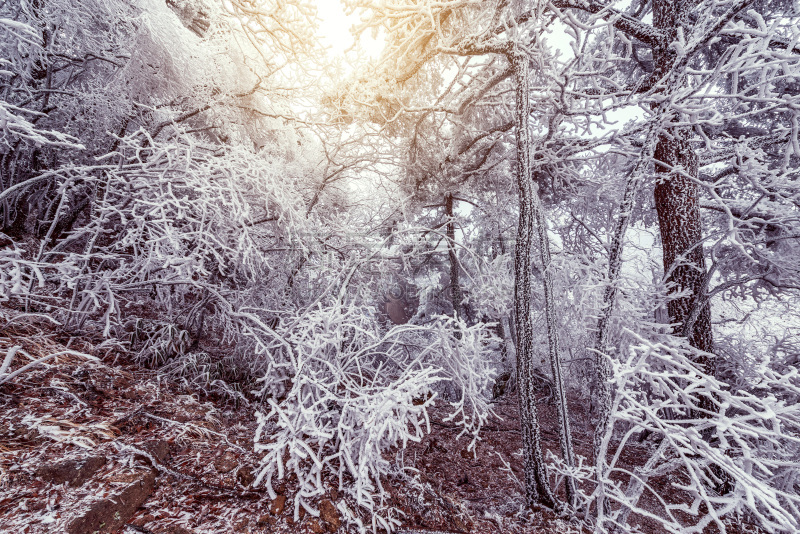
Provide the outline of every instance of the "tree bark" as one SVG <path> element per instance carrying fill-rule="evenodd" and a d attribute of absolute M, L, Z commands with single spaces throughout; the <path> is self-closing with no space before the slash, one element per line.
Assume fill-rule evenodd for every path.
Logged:
<path fill-rule="evenodd" d="M 456 253 L 455 240 L 454 199 L 452 193 L 445 193 L 445 214 L 448 219 L 446 226 L 446 231 L 450 269 L 450 293 L 454 317 L 458 318 L 465 319 L 462 306 L 463 296 L 460 285 L 459 272 L 459 265 Z"/>
<path fill-rule="evenodd" d="M 698 184 L 698 156 L 689 141 L 689 132 L 685 129 L 668 127 L 659 136 L 654 155 L 657 178 L 654 195 L 663 249 L 663 263 L 667 284 L 676 292 L 687 291 L 688 295 L 668 301 L 668 312 L 671 323 L 676 325 L 675 333 L 682 333 L 684 323 L 688 320 L 695 302 L 703 298 L 706 268 L 702 242 L 702 233 Z M 664 76 L 675 61 L 675 51 L 668 46 L 676 39 L 678 29 L 685 21 L 694 0 L 653 0 L 653 25 L 667 36 L 653 49 L 654 65 L 658 77 Z M 710 318 L 710 306 L 706 303 L 701 309 L 698 317 L 688 335 L 689 344 L 705 352 L 713 352 L 713 337 Z M 708 374 L 714 372 L 709 358 L 701 357 L 698 362 Z"/>
<path fill-rule="evenodd" d="M 530 105 L 527 87 L 528 75 L 528 58 L 515 58 L 513 62 L 516 86 L 516 111 L 517 181 L 519 197 L 519 216 L 515 249 L 515 265 L 514 306 L 517 336 L 516 346 L 517 358 L 517 381 L 519 388 L 518 400 L 520 409 L 525 465 L 525 488 L 527 505 L 538 502 L 553 509 L 557 503 L 548 482 L 541 446 L 541 433 L 535 401 L 535 388 L 532 374 L 533 332 L 531 316 L 531 259 L 534 217 L 533 212 L 534 195 L 529 158 L 528 116 Z"/>
<path fill-rule="evenodd" d="M 551 258 L 546 225 L 536 185 L 532 174 L 530 158 L 530 139 L 528 125 L 530 106 L 528 91 L 529 59 L 523 54 L 515 54 L 512 59 L 516 85 L 516 110 L 517 180 L 519 199 L 519 217 L 515 255 L 515 316 L 517 323 L 517 375 L 525 457 L 526 496 L 530 504 L 535 500 L 554 508 L 556 501 L 547 480 L 541 449 L 541 440 L 535 403 L 535 384 L 532 365 L 533 349 L 533 333 L 531 313 L 531 252 L 535 230 L 541 260 L 549 354 L 555 389 L 559 423 L 560 446 L 564 462 L 570 467 L 574 466 L 574 454 L 572 445 L 567 403 L 560 359 L 558 329 L 553 291 L 552 273 L 550 268 Z M 567 502 L 574 504 L 576 493 L 574 478 L 568 476 L 565 480 Z"/>
<path fill-rule="evenodd" d="M 663 248 L 663 263 L 668 284 L 674 287 L 675 292 L 689 290 L 690 294 L 683 297 L 671 299 L 668 303 L 669 322 L 679 324 L 677 332 L 681 332 L 683 324 L 688 320 L 695 302 L 703 297 L 706 268 L 702 244 L 702 234 L 698 186 L 692 179 L 697 177 L 698 167 L 697 156 L 687 142 L 683 131 L 671 130 L 671 136 L 661 135 L 655 151 L 657 178 L 654 194 Z M 706 302 L 687 337 L 691 345 L 706 352 L 713 352 L 713 337 L 710 318 L 710 307 Z M 708 373 L 712 371 L 706 357 L 703 363 Z M 679 169 L 683 172 L 670 172 L 669 167 Z"/>

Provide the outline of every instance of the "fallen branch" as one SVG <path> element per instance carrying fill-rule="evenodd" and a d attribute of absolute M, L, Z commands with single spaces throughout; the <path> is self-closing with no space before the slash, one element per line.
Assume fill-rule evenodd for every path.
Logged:
<path fill-rule="evenodd" d="M 0 370 L 0 385 L 10 381 L 29 369 L 37 365 L 42 364 L 49 359 L 66 354 L 78 356 L 95 361 L 99 361 L 99 359 L 93 356 L 68 349 L 51 354 L 38 359 L 30 363 L 11 373 L 5 374 L 4 372 L 10 365 L 17 352 L 23 352 L 20 346 L 14 346 L 9 349 Z"/>

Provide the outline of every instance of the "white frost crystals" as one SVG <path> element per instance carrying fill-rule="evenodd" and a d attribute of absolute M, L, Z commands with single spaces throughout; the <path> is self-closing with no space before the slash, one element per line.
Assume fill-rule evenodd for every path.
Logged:
<path fill-rule="evenodd" d="M 580 493 L 580 505 L 587 510 L 601 498 L 610 502 L 609 510 L 599 509 L 594 532 L 630 531 L 626 521 L 631 514 L 647 517 L 658 522 L 667 533 L 702 533 L 712 522 L 723 532 L 730 517 L 746 517 L 756 521 L 766 532 L 796 532 L 800 527 L 800 497 L 794 489 L 800 476 L 800 408 L 795 400 L 800 392 L 800 375 L 795 367 L 784 374 L 764 367 L 752 379 L 749 386 L 735 390 L 704 372 L 696 362 L 696 351 L 679 338 L 669 337 L 659 344 L 626 330 L 630 343 L 625 357 L 612 361 L 614 396 L 609 426 L 602 439 L 600 457 L 606 458 L 602 483 L 591 493 Z M 640 453 L 636 438 L 644 430 L 656 444 L 644 466 L 631 470 L 623 466 L 622 456 Z M 681 503 L 672 502 L 664 492 L 665 476 L 669 493 L 683 491 L 689 498 Z M 594 469 L 569 473 L 587 482 L 594 478 Z M 657 511 L 639 501 L 644 494 L 660 503 Z M 711 398 L 715 408 L 712 412 L 702 408 L 704 398 Z M 615 473 L 632 475 L 626 484 L 620 483 Z M 563 475 L 568 469 L 562 464 L 555 469 Z"/>
<path fill-rule="evenodd" d="M 257 483 L 264 483 L 274 499 L 275 495 L 272 483 L 295 474 L 300 485 L 294 501 L 294 517 L 298 518 L 301 505 L 315 517 L 319 513 L 308 504 L 312 498 L 323 494 L 327 487 L 323 478 L 329 477 L 359 505 L 369 512 L 372 531 L 380 528 L 390 531 L 400 525 L 397 511 L 387 506 L 388 493 L 382 484 L 381 478 L 398 471 L 385 453 L 410 441 L 419 441 L 429 429 L 428 410 L 437 396 L 434 390 L 437 384 L 448 378 L 461 390 L 461 399 L 451 403 L 456 421 L 467 432 L 476 432 L 488 416 L 488 383 L 492 373 L 481 367 L 493 339 L 483 323 L 469 328 L 443 316 L 431 326 L 398 325 L 383 332 L 364 307 L 352 304 L 319 305 L 286 322 L 275 332 L 288 342 L 278 351 L 274 351 L 264 388 L 281 381 L 286 388 L 278 397 L 268 399 L 271 410 L 266 414 L 259 413 L 256 450 L 265 452 Z M 363 531 L 368 529 L 354 513 L 347 518 Z M 463 335 L 459 340 L 454 334 L 457 327 Z"/>

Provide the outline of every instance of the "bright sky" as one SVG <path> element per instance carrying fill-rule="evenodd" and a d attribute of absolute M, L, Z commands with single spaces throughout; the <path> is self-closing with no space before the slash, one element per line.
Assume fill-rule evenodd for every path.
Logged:
<path fill-rule="evenodd" d="M 320 25 L 320 32 L 322 37 L 326 44 L 332 46 L 331 55 L 339 55 L 352 44 L 353 38 L 349 30 L 354 24 L 358 22 L 358 17 L 354 15 L 348 17 L 344 13 L 343 7 L 339 0 L 317 0 L 317 4 L 318 14 L 321 20 Z"/>
<path fill-rule="evenodd" d="M 320 23 L 319 31 L 324 43 L 332 48 L 328 52 L 330 57 L 339 56 L 353 44 L 354 38 L 350 32 L 351 28 L 359 22 L 359 16 L 355 14 L 349 16 L 345 15 L 343 7 L 340 0 L 316 0 Z M 375 57 L 380 52 L 381 46 L 379 42 L 380 38 L 374 40 L 368 32 L 361 35 L 361 44 L 368 55 Z"/>

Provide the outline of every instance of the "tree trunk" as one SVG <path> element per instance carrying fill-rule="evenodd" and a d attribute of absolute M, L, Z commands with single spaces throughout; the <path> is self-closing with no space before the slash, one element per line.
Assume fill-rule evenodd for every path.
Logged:
<path fill-rule="evenodd" d="M 516 111 L 517 181 L 519 197 L 519 217 L 515 250 L 515 265 L 514 306 L 517 337 L 516 347 L 517 357 L 517 381 L 519 389 L 518 398 L 520 410 L 525 464 L 525 482 L 526 500 L 529 505 L 538 502 L 552 508 L 556 506 L 556 501 L 548 482 L 541 446 L 541 436 L 535 399 L 535 389 L 532 374 L 531 361 L 533 353 L 533 332 L 531 316 L 531 259 L 534 196 L 529 159 L 528 118 L 530 105 L 527 87 L 528 73 L 528 58 L 517 58 L 514 62 L 516 89 Z"/>
<path fill-rule="evenodd" d="M 541 439 L 535 402 L 535 391 L 532 362 L 533 352 L 533 333 L 531 313 L 531 254 L 535 228 L 542 269 L 549 354 L 557 398 L 560 444 L 564 462 L 569 466 L 574 466 L 574 455 L 571 439 L 567 405 L 558 344 L 558 331 L 550 266 L 551 259 L 546 227 L 538 192 L 531 170 L 528 119 L 530 112 L 528 89 L 529 59 L 523 54 L 515 54 L 512 60 L 516 85 L 516 116 L 517 180 L 519 199 L 519 218 L 515 251 L 515 276 L 514 307 L 517 324 L 517 376 L 525 458 L 526 496 L 530 504 L 536 499 L 543 504 L 552 507 L 556 506 L 556 500 L 548 483 L 541 450 Z M 565 481 L 567 501 L 574 505 L 576 490 L 573 478 L 568 476 Z"/>
<path fill-rule="evenodd" d="M 661 135 L 655 153 L 658 177 L 654 193 L 663 249 L 663 264 L 668 283 L 674 286 L 674 292 L 689 290 L 689 295 L 668 301 L 668 311 L 670 322 L 679 324 L 677 332 L 681 332 L 697 300 L 703 298 L 706 269 L 703 249 L 698 185 L 691 179 L 697 177 L 698 169 L 697 156 L 687 142 L 683 131 L 671 130 L 671 136 Z M 687 337 L 691 345 L 706 352 L 713 352 L 713 338 L 710 319 L 710 306 L 706 302 Z M 689 175 L 673 172 L 660 161 Z M 708 360 L 704 359 L 705 372 L 712 372 Z"/>
<path fill-rule="evenodd" d="M 698 175 L 698 157 L 688 140 L 689 131 L 678 128 L 668 128 L 659 136 L 655 152 L 657 180 L 654 195 L 663 249 L 663 264 L 667 282 L 674 292 L 688 291 L 688 295 L 668 301 L 668 311 L 670 322 L 677 325 L 675 332 L 682 333 L 684 323 L 689 319 L 695 303 L 704 297 L 706 269 L 702 243 L 702 233 L 699 203 L 699 189 L 696 182 Z M 686 19 L 685 15 L 692 6 L 692 1 L 653 0 L 653 27 L 664 31 L 667 36 L 653 51 L 654 65 L 657 74 L 663 76 L 675 61 L 675 52 L 669 46 L 676 38 L 678 28 Z M 710 307 L 707 302 L 701 309 L 696 321 L 688 334 L 688 340 L 692 346 L 706 352 L 713 352 L 713 339 L 710 317 Z M 708 374 L 714 372 L 709 358 L 701 358 L 699 362 Z"/>
<path fill-rule="evenodd" d="M 445 193 L 445 214 L 448 219 L 446 226 L 446 231 L 450 269 L 450 293 L 454 317 L 458 318 L 465 319 L 462 306 L 463 298 L 463 294 L 460 287 L 459 272 L 459 265 L 456 253 L 455 242 L 454 200 L 452 193 Z"/>

